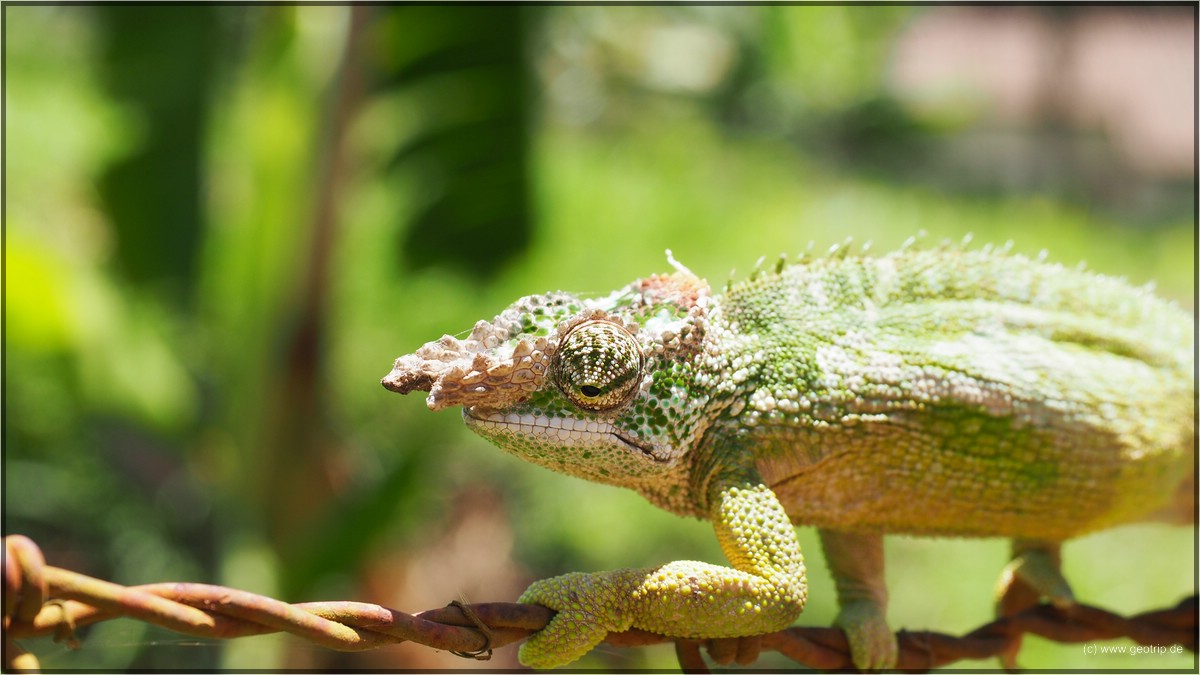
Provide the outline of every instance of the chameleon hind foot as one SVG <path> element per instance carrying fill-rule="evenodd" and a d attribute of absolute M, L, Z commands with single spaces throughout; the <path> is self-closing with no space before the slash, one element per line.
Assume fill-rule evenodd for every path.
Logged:
<path fill-rule="evenodd" d="M 997 615 L 1004 616 L 1014 614 L 1035 605 L 1043 599 L 1060 608 L 1069 607 L 1075 603 L 1074 594 L 1061 572 L 1061 544 L 1057 542 L 1030 542 L 1016 539 L 1013 543 L 1013 558 L 1002 572 L 996 591 Z"/>
<path fill-rule="evenodd" d="M 997 616 L 1011 616 L 1036 605 L 1044 599 L 1060 609 L 1075 605 L 1075 597 L 1061 571 L 1061 544 L 1057 542 L 1038 542 L 1015 539 L 1012 546 L 1013 558 L 1003 570 L 995 593 Z M 1002 666 L 1008 670 L 1017 670 L 1016 656 L 1021 644 L 1020 640 L 1016 640 L 1011 648 L 999 656 Z"/>

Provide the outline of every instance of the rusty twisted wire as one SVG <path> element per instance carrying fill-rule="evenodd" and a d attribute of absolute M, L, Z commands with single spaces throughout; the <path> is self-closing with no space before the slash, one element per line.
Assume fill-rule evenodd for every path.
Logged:
<path fill-rule="evenodd" d="M 37 658 L 21 649 L 16 639 L 52 634 L 72 644 L 75 628 L 112 618 L 129 617 L 195 636 L 224 639 L 284 631 L 335 651 L 360 651 L 408 640 L 437 649 L 485 658 L 491 649 L 522 640 L 545 626 L 554 613 L 541 606 L 512 603 L 454 604 L 412 615 L 365 602 L 317 602 L 290 604 L 264 596 L 220 586 L 191 583 L 161 583 L 127 587 L 46 565 L 39 547 L 26 536 L 5 536 L 4 567 L 3 663 L 7 671 L 36 671 Z M 967 659 L 984 659 L 1011 652 L 1026 632 L 1056 641 L 1074 643 L 1127 637 L 1142 645 L 1180 645 L 1194 653 L 1197 648 L 1197 596 L 1190 597 L 1174 607 L 1124 618 L 1098 608 L 1080 605 L 1066 610 L 1043 604 L 987 624 L 961 637 L 926 631 L 899 631 L 900 669 L 925 670 Z M 708 672 L 700 651 L 703 645 L 717 663 L 750 663 L 763 649 L 777 651 L 803 665 L 821 670 L 852 669 L 844 633 L 835 628 L 796 627 L 765 635 L 738 639 L 702 641 L 674 639 L 681 667 L 685 672 Z M 628 648 L 674 640 L 637 629 L 608 635 L 607 643 Z"/>

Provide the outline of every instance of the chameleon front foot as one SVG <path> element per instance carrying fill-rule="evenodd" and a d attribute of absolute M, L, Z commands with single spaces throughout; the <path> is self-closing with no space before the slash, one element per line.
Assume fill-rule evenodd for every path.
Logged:
<path fill-rule="evenodd" d="M 623 631 L 630 627 L 633 619 L 620 617 L 619 585 L 604 581 L 603 576 L 583 573 L 571 573 L 533 583 L 519 598 L 518 602 L 541 605 L 556 610 L 556 614 L 544 628 L 529 638 L 519 649 L 518 656 L 521 663 L 532 668 L 545 669 L 561 667 L 578 660 L 604 639 L 609 631 Z"/>
<path fill-rule="evenodd" d="M 805 567 L 792 524 L 772 491 L 738 473 L 735 480 L 723 479 L 712 486 L 711 510 L 714 527 L 727 557 L 735 564 L 733 568 L 695 561 L 675 561 L 656 567 L 623 569 L 589 574 L 575 573 L 536 582 L 519 598 L 521 602 L 543 605 L 558 612 L 548 625 L 524 644 L 519 653 L 520 661 L 534 667 L 556 667 L 573 662 L 605 638 L 605 634 L 636 627 L 667 636 L 698 639 L 727 638 L 773 632 L 789 625 L 802 610 L 807 596 Z"/>
<path fill-rule="evenodd" d="M 895 667 L 898 657 L 898 646 L 896 638 L 889 627 L 882 609 L 877 603 L 866 599 L 844 602 L 834 624 L 845 632 L 850 648 L 852 661 L 859 670 L 868 671 L 888 670 Z"/>
<path fill-rule="evenodd" d="M 605 638 L 608 632 L 604 627 L 592 622 L 587 613 L 575 611 L 560 611 L 546 627 L 531 637 L 519 648 L 518 657 L 521 663 L 532 668 L 541 669 L 550 669 L 567 665 L 582 657 Z"/>
<path fill-rule="evenodd" d="M 883 540 L 882 535 L 858 533 L 823 529 L 819 533 L 827 561 L 836 586 L 841 609 L 834 624 L 845 632 L 850 649 L 852 662 L 861 671 L 894 669 L 898 656 L 898 642 L 886 622 L 887 591 L 885 586 Z"/>
<path fill-rule="evenodd" d="M 706 644 L 710 656 L 717 665 L 729 665 L 735 663 L 742 665 L 749 665 L 758 660 L 762 650 L 762 634 L 742 637 L 724 638 L 716 638 L 708 640 Z"/>

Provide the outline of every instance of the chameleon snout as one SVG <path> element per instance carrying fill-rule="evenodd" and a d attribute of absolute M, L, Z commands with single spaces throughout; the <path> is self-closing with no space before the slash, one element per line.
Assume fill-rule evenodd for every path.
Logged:
<path fill-rule="evenodd" d="M 430 391 L 435 381 L 435 375 L 429 371 L 416 368 L 409 361 L 412 356 L 404 356 L 396 359 L 393 368 L 381 381 L 382 386 L 391 391 L 401 394 L 405 394 L 415 391 Z"/>

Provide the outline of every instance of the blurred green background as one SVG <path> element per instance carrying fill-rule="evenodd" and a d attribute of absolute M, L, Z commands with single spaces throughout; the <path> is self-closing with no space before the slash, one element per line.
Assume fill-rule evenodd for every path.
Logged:
<path fill-rule="evenodd" d="M 1194 91 L 1195 8 L 517 6 L 5 6 L 5 177 L 4 532 L 31 535 L 53 564 L 125 584 L 177 580 L 224 584 L 289 600 L 359 599 L 414 612 L 449 602 L 511 600 L 535 577 L 685 559 L 723 560 L 708 525 L 659 512 L 635 494 L 549 473 L 502 454 L 467 432 L 455 413 L 430 414 L 420 397 L 397 398 L 377 385 L 395 357 L 445 333 L 460 333 L 522 295 L 556 289 L 600 294 L 666 268 L 664 249 L 717 285 L 759 259 L 854 239 L 885 251 L 915 234 L 998 244 L 1147 283 L 1194 313 L 1195 246 Z M 515 647 L 482 664 L 407 645 L 342 655 L 276 635 L 228 642 L 196 640 L 122 619 L 86 629 L 78 652 L 46 639 L 26 641 L 48 669 L 515 667 Z M 892 538 L 888 543 L 893 626 L 962 633 L 990 619 L 990 593 L 1007 553 L 1004 542 Z M 1146 526 L 1093 535 L 1066 546 L 1066 567 L 1081 600 L 1128 614 L 1169 605 L 1194 592 L 1195 540 L 1189 529 Z M 1105 657 L 1030 638 L 1021 663 L 1031 668 L 1195 668 L 1194 655 Z M 833 591 L 812 529 L 801 527 L 812 587 L 803 625 L 828 625 L 834 614 Z M 671 647 L 619 650 L 601 646 L 580 667 L 673 667 Z"/>

